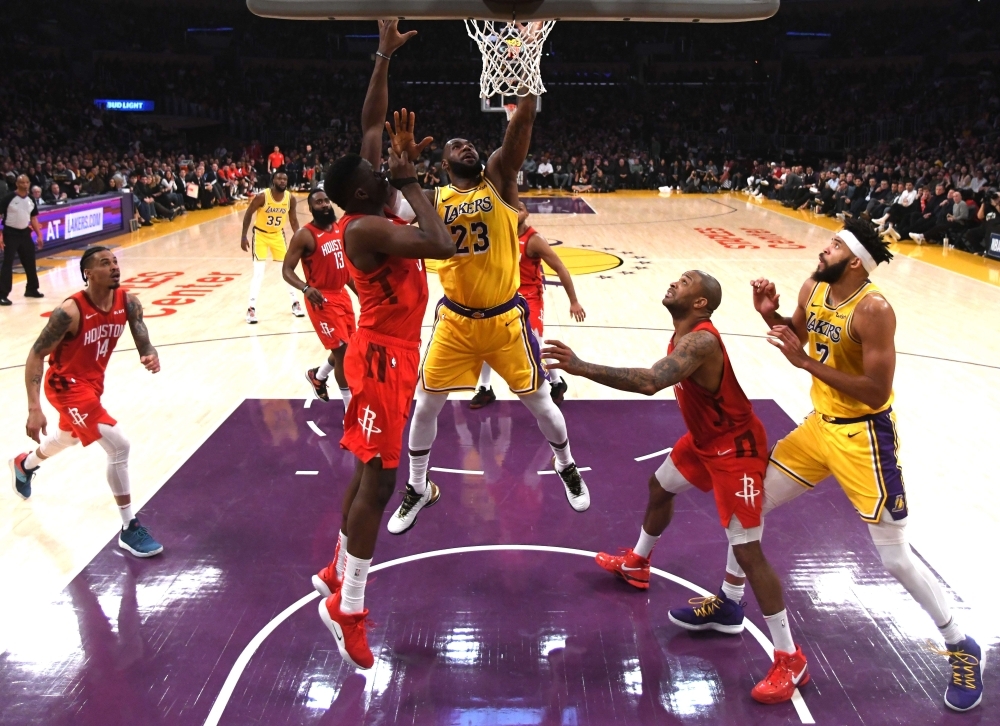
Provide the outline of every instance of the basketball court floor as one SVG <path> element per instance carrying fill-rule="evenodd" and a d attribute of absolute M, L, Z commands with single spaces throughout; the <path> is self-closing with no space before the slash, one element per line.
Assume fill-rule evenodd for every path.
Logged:
<path fill-rule="evenodd" d="M 593 563 L 593 554 L 635 544 L 649 477 L 684 427 L 670 391 L 645 399 L 571 377 L 565 410 L 576 459 L 584 470 L 594 503 L 583 515 L 569 509 L 557 478 L 546 471 L 550 454 L 529 413 L 494 379 L 500 402 L 476 412 L 457 399 L 444 410 L 430 466 L 444 497 L 403 537 L 381 534 L 368 591 L 376 666 L 367 673 L 345 666 L 319 617 L 310 578 L 332 555 L 352 458 L 339 448 L 343 404 L 312 401 L 302 373 L 324 357 L 307 319 L 293 319 L 277 263 L 269 268 L 253 328 L 243 321 L 252 264 L 239 247 L 240 210 L 222 210 L 115 240 L 124 286 L 139 296 L 163 369 L 155 377 L 142 369 L 127 333 L 108 366 L 105 405 L 130 435 L 133 491 L 144 523 L 166 547 L 162 556 L 142 561 L 124 555 L 114 542 L 120 522 L 104 478 L 104 451 L 96 447 L 66 451 L 39 470 L 31 501 L 0 495 L 0 724 L 426 724 L 464 726 L 659 724 L 926 724 L 999 722 L 1000 689 L 987 666 L 984 705 L 964 716 L 945 710 L 946 660 L 926 648 L 939 634 L 924 613 L 883 570 L 866 530 L 833 480 L 768 517 L 763 546 L 784 582 L 794 633 L 810 660 L 812 680 L 792 703 L 766 707 L 751 700 L 750 687 L 767 672 L 771 649 L 759 609 L 748 590 L 748 627 L 741 636 L 691 635 L 668 622 L 667 610 L 717 590 L 724 569 L 725 542 L 711 497 L 694 493 L 679 497 L 675 519 L 653 553 L 654 583 L 645 594 L 616 581 Z M 572 322 L 564 292 L 555 284 L 546 289 L 546 337 L 562 339 L 588 361 L 644 367 L 664 355 L 672 330 L 660 301 L 668 285 L 687 269 L 704 269 L 721 280 L 724 301 L 715 316 L 737 374 L 774 442 L 810 411 L 808 375 L 791 367 L 764 339 L 765 327 L 752 307 L 749 280 L 762 275 L 775 280 L 789 308 L 835 225 L 735 195 L 664 197 L 640 192 L 601 196 L 531 198 L 531 224 L 552 241 L 573 272 L 587 321 Z M 992 656 L 1000 635 L 994 612 L 998 578 L 988 564 L 1000 523 L 1000 474 L 995 464 L 1000 402 L 1000 265 L 949 250 L 899 245 L 895 261 L 873 274 L 898 315 L 896 405 L 910 509 L 909 540 L 956 598 L 956 617 Z M 6 457 L 27 449 L 23 362 L 51 307 L 81 286 L 75 252 L 46 261 L 42 301 L 25 300 L 21 282 L 2 316 L 0 437 Z M 432 301 L 441 288 L 431 274 Z"/>

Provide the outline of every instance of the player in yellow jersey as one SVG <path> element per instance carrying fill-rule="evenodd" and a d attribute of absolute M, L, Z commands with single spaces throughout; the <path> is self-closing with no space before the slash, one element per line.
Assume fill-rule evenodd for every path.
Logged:
<path fill-rule="evenodd" d="M 427 479 L 430 450 L 437 433 L 437 418 L 452 391 L 474 390 L 484 361 L 507 382 L 508 386 L 533 413 L 554 454 L 554 468 L 562 480 L 569 503 L 579 513 L 590 507 L 589 492 L 571 455 L 565 419 L 552 400 L 537 340 L 531 333 L 529 305 L 520 295 L 517 174 L 528 152 L 536 109 L 536 96 L 530 95 L 521 98 L 509 121 L 501 147 L 492 154 L 484 166 L 475 145 L 466 139 L 454 138 L 445 144 L 442 164 L 452 183 L 434 191 L 433 202 L 456 243 L 456 255 L 440 264 L 437 271 L 445 294 L 436 307 L 432 336 L 424 356 L 409 437 L 410 474 L 404 500 L 388 523 L 389 531 L 398 535 L 412 527 L 420 510 L 438 500 L 441 490 Z M 412 147 L 412 133 L 400 135 L 400 123 L 406 123 L 404 110 L 393 142 L 398 153 L 405 151 L 414 159 L 417 152 Z"/>
<path fill-rule="evenodd" d="M 246 321 L 250 324 L 257 324 L 256 302 L 264 277 L 268 253 L 274 262 L 282 263 L 287 248 L 283 229 L 290 225 L 293 235 L 299 228 L 296 210 L 296 200 L 287 189 L 288 177 L 283 171 L 272 175 L 270 187 L 253 199 L 245 212 L 242 230 L 241 247 L 243 251 L 253 251 L 253 270 Z M 288 290 L 292 300 L 292 313 L 297 317 L 303 317 L 305 313 L 293 290 Z M 252 243 L 248 236 L 252 224 Z"/>
<path fill-rule="evenodd" d="M 949 708 L 962 712 L 978 706 L 982 699 L 981 649 L 954 621 L 945 594 L 934 576 L 912 553 L 904 535 L 909 515 L 898 451 L 892 387 L 896 360 L 894 337 L 896 322 L 893 308 L 868 277 L 878 264 L 893 257 L 872 226 L 863 220 L 849 220 L 821 253 L 816 271 L 800 288 L 797 305 L 790 319 L 778 314 L 779 296 L 773 283 L 764 278 L 752 281 L 754 306 L 771 329 L 768 338 L 794 366 L 808 371 L 813 377 L 811 396 L 814 412 L 773 448 L 764 482 L 763 515 L 811 489 L 832 474 L 867 526 L 884 565 L 933 619 L 943 637 L 952 670 L 944 700 Z M 725 581 L 741 587 L 743 575 L 730 550 Z"/>

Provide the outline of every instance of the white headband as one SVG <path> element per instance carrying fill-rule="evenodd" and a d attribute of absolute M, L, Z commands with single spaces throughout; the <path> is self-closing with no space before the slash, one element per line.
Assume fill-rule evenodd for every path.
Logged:
<path fill-rule="evenodd" d="M 865 270 L 869 273 L 876 269 L 878 264 L 866 248 L 860 242 L 854 234 L 845 229 L 838 232 L 837 236 L 847 245 L 854 255 L 860 259 Z"/>

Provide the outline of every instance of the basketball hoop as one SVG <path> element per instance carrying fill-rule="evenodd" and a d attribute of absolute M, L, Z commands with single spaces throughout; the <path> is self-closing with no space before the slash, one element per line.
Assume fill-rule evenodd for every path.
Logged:
<path fill-rule="evenodd" d="M 510 120 L 513 114 L 516 110 L 517 106 L 516 104 L 505 104 L 504 109 L 508 121 Z"/>
<path fill-rule="evenodd" d="M 540 73 L 540 58 L 543 45 L 556 21 L 550 20 L 525 23 L 487 20 L 465 19 L 468 34 L 477 44 L 482 54 L 483 66 L 480 82 L 482 98 L 488 98 L 495 95 L 514 96 L 540 95 L 545 92 Z M 511 111 L 505 107 L 509 118 Z"/>

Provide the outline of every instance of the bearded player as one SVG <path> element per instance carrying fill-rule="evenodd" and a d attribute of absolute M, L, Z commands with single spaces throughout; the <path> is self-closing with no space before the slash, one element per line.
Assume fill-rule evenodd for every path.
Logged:
<path fill-rule="evenodd" d="M 346 262 L 340 227 L 335 224 L 336 214 L 328 195 L 322 190 L 313 190 L 306 199 L 313 219 L 293 235 L 283 261 L 282 274 L 287 283 L 304 294 L 307 313 L 321 342 L 330 353 L 324 365 L 306 371 L 306 377 L 319 400 L 329 401 L 327 383 L 329 375 L 333 373 L 346 409 L 350 402 L 351 394 L 344 372 L 344 359 L 349 338 L 355 332 L 355 318 L 353 306 L 345 288 L 352 285 Z M 300 260 L 306 277 L 304 283 L 297 275 L 296 268 Z"/>
<path fill-rule="evenodd" d="M 518 201 L 519 271 L 520 286 L 518 292 L 527 302 L 530 312 L 530 323 L 532 331 L 540 341 L 544 330 L 544 274 L 542 266 L 543 262 L 555 271 L 570 301 L 570 315 L 578 322 L 584 322 L 586 313 L 577 299 L 574 283 L 568 269 L 543 236 L 527 224 L 529 213 L 525 204 Z M 484 363 L 480 374 L 477 391 L 470 403 L 470 408 L 475 409 L 481 408 L 495 401 L 496 397 L 490 384 L 491 370 L 488 363 Z M 554 402 L 561 405 L 568 387 L 556 368 L 548 367 L 550 393 Z"/>
<path fill-rule="evenodd" d="M 966 712 L 982 703 L 982 648 L 955 623 L 946 597 L 935 577 L 913 554 L 906 540 L 907 501 L 898 454 L 893 387 L 896 358 L 894 339 L 896 320 L 892 307 L 868 277 L 880 263 L 888 262 L 894 257 L 868 222 L 850 219 L 820 254 L 816 272 L 800 287 L 796 307 L 790 319 L 779 315 L 779 296 L 773 283 L 763 278 L 752 281 L 754 306 L 770 328 L 769 341 L 779 349 L 793 366 L 807 370 L 813 377 L 811 395 L 814 411 L 773 448 L 764 483 L 764 514 L 808 491 L 832 473 L 867 527 L 883 564 L 930 616 L 944 638 L 952 672 L 944 698 L 947 708 Z M 742 577 L 738 568 L 729 572 Z"/>
<path fill-rule="evenodd" d="M 651 395 L 672 385 L 688 432 L 675 443 L 669 456 L 649 480 L 649 498 L 637 545 L 620 557 L 599 552 L 596 563 L 638 589 L 648 589 L 651 551 L 673 516 L 674 496 L 693 487 L 712 492 L 736 562 L 743 566 L 772 635 L 776 658 L 766 677 L 750 691 L 754 699 L 767 704 L 790 700 L 797 686 L 809 681 L 806 659 L 792 639 L 780 582 L 760 548 L 762 489 L 768 454 L 766 433 L 735 376 L 726 349 L 710 318 L 721 302 L 721 286 L 712 276 L 700 271 L 688 271 L 671 284 L 662 302 L 672 316 L 674 331 L 666 356 L 649 369 L 615 368 L 583 362 L 560 341 L 549 341 L 543 355 L 556 361 L 548 365 L 616 389 Z M 699 599 L 696 608 L 673 611 L 668 616 L 676 624 L 687 629 L 740 633 L 743 629 L 742 587 L 724 583 L 718 596 Z"/>
<path fill-rule="evenodd" d="M 139 299 L 120 288 L 120 270 L 115 256 L 108 247 L 96 246 L 84 251 L 79 267 L 87 288 L 67 298 L 54 312 L 29 353 L 25 373 L 29 413 L 26 428 L 28 436 L 40 444 L 34 451 L 20 454 L 10 461 L 15 491 L 24 499 L 31 497 L 31 480 L 43 461 L 78 443 L 88 446 L 96 441 L 107 452 L 107 478 L 122 519 L 119 546 L 138 557 L 149 557 L 159 554 L 164 549 L 139 522 L 133 511 L 128 468 L 129 442 L 118 423 L 102 406 L 101 399 L 108 360 L 127 324 L 130 329 L 143 366 L 154 374 L 160 370 L 158 354 L 150 342 Z M 47 434 L 47 421 L 41 407 L 40 394 L 46 354 L 49 358 L 49 371 L 44 377 L 46 399 L 59 413 L 58 427 L 54 435 Z"/>
<path fill-rule="evenodd" d="M 299 230 L 296 208 L 296 200 L 287 189 L 288 177 L 284 171 L 278 171 L 272 175 L 270 186 L 261 194 L 254 197 L 244 214 L 241 241 L 241 248 L 244 252 L 250 250 L 253 256 L 253 269 L 246 320 L 248 324 L 256 324 L 258 320 L 256 313 L 257 300 L 266 270 L 266 261 L 269 254 L 273 261 L 282 262 L 286 253 L 284 229 L 290 225 L 293 235 Z M 289 290 L 292 303 L 292 314 L 297 317 L 305 317 L 294 291 Z M 254 227 L 252 244 L 248 236 L 251 223 Z"/>

